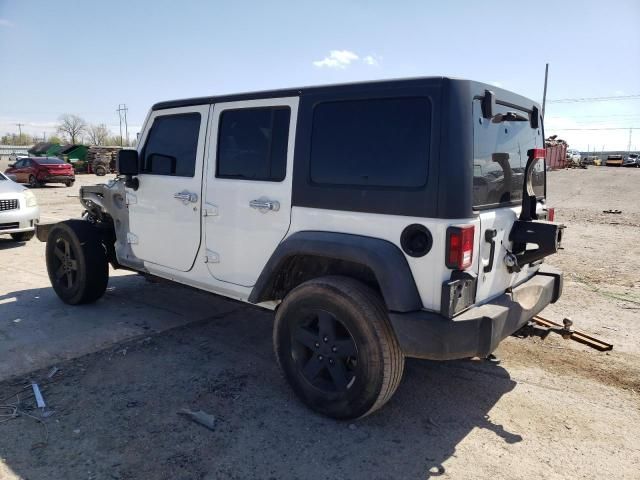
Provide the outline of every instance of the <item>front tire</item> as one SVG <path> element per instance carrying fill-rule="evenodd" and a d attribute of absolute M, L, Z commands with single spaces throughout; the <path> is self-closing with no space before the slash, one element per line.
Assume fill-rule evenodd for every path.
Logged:
<path fill-rule="evenodd" d="M 10 234 L 13 240 L 19 242 L 27 242 L 33 238 L 35 234 L 35 231 L 30 231 L 26 232 L 22 232 L 14 233 Z"/>
<path fill-rule="evenodd" d="M 41 184 L 34 175 L 30 175 L 28 180 L 28 184 L 30 188 L 36 188 L 40 186 L 41 186 Z"/>
<path fill-rule="evenodd" d="M 107 172 L 106 168 L 104 166 L 100 165 L 95 168 L 95 174 L 98 176 L 105 176 Z"/>
<path fill-rule="evenodd" d="M 307 406 L 320 413 L 338 419 L 349 419 L 363 417 L 375 411 L 389 400 L 399 385 L 403 373 L 404 357 L 389 321 L 383 301 L 377 293 L 362 283 L 347 277 L 329 276 L 310 280 L 293 289 L 285 298 L 277 311 L 274 329 L 274 348 L 279 365 L 294 391 Z"/>
<path fill-rule="evenodd" d="M 108 281 L 108 263 L 106 249 L 99 231 L 91 223 L 81 220 L 69 220 L 56 224 L 49 233 L 46 248 L 46 261 L 48 274 L 53 288 L 61 300 L 72 305 L 91 303 L 99 299 L 105 292 Z"/>

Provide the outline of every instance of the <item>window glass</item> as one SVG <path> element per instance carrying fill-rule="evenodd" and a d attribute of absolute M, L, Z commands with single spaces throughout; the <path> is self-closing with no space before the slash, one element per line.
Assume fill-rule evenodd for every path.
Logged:
<path fill-rule="evenodd" d="M 142 173 L 164 175 L 190 177 L 194 176 L 201 117 L 200 113 L 189 113 L 156 117 L 149 133 L 143 152 Z"/>
<path fill-rule="evenodd" d="M 494 205 L 508 205 L 522 202 L 525 167 L 528 159 L 527 151 L 534 148 L 543 148 L 542 134 L 540 128 L 531 128 L 527 112 L 500 105 L 496 106 L 496 114 L 493 119 L 486 119 L 482 117 L 480 101 L 476 100 L 473 107 L 474 125 L 474 175 L 473 190 L 474 206 L 479 208 Z M 533 166 L 532 183 L 536 196 L 542 197 L 545 193 L 545 161 L 539 161 Z M 521 121 L 502 120 L 500 115 L 505 115 L 509 112 L 525 119 Z"/>
<path fill-rule="evenodd" d="M 38 160 L 38 164 L 39 163 L 43 165 L 52 164 L 64 164 L 65 162 L 57 158 L 47 157 L 46 158 L 42 158 Z"/>
<path fill-rule="evenodd" d="M 290 116 L 290 109 L 286 107 L 271 107 L 228 110 L 222 112 L 219 123 L 219 129 L 216 177 L 221 178 L 231 178 L 266 181 L 282 181 L 286 175 L 286 163 Z"/>
<path fill-rule="evenodd" d="M 346 185 L 367 187 L 416 188 L 426 185 L 429 153 L 431 104 L 427 98 L 407 98 L 375 99 L 323 103 L 314 107 L 310 163 L 310 177 L 312 182 L 318 184 Z"/>

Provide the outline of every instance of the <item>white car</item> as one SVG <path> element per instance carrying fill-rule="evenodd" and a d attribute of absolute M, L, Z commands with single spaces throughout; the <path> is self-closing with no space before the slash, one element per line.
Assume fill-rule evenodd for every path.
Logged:
<path fill-rule="evenodd" d="M 25 242 L 31 239 L 35 233 L 35 224 L 39 219 L 40 213 L 36 198 L 33 192 L 21 185 L 15 182 L 4 174 L 0 172 L 0 235 L 9 234 L 16 241 Z"/>
<path fill-rule="evenodd" d="M 580 162 L 581 158 L 581 154 L 579 150 L 575 149 L 567 149 L 567 160 L 573 161 L 576 162 Z"/>

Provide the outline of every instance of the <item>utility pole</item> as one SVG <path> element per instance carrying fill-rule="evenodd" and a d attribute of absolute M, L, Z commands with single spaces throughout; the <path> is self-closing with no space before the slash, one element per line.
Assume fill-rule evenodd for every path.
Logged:
<path fill-rule="evenodd" d="M 542 116 L 544 119 L 545 112 L 546 100 L 547 88 L 548 78 L 548 74 L 549 64 L 547 63 L 546 62 L 545 71 L 544 88 L 543 93 L 542 112 Z"/>
<path fill-rule="evenodd" d="M 629 154 L 631 150 L 632 138 L 632 134 L 633 128 L 630 128 L 629 131 L 629 140 L 628 145 L 627 154 Z"/>
<path fill-rule="evenodd" d="M 17 123 L 16 126 L 18 127 L 19 133 L 18 142 L 19 144 L 22 140 L 22 136 L 21 127 L 25 125 L 21 123 Z"/>
<path fill-rule="evenodd" d="M 119 116 L 120 128 L 120 142 L 121 146 L 123 146 L 122 123 L 124 119 L 125 130 L 127 145 L 129 140 L 128 134 L 127 113 L 128 109 L 126 104 L 119 104 L 117 111 Z"/>

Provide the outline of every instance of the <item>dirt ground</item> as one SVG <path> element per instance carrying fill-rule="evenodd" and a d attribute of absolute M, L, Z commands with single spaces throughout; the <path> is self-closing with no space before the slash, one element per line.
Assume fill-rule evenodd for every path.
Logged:
<path fill-rule="evenodd" d="M 19 404 L 24 414 L 17 418 L 0 417 L 0 479 L 337 479 L 421 479 L 435 477 L 455 479 L 606 478 L 640 479 L 640 327 L 640 170 L 595 167 L 549 173 L 549 203 L 555 205 L 557 220 L 567 224 L 563 251 L 548 261 L 566 271 L 563 298 L 542 314 L 557 321 L 569 315 L 578 327 L 615 344 L 614 350 L 605 354 L 559 338 L 540 340 L 507 338 L 496 351 L 500 364 L 470 361 L 436 362 L 408 360 L 404 380 L 394 398 L 381 410 L 358 422 L 338 422 L 313 414 L 297 401 L 277 370 L 271 347 L 272 314 L 246 305 L 166 283 L 151 283 L 131 274 L 112 276 L 107 295 L 94 306 L 75 308 L 62 306 L 49 291 L 43 259 L 44 245 L 34 240 L 16 249 L 0 242 L 0 361 L 17 372 L 0 383 L 0 404 Z M 43 206 L 43 217 L 77 216 L 78 208 L 72 189 L 53 187 L 35 190 Z M 183 407 L 215 416 L 215 427 L 212 431 L 178 414 Z M 35 409 L 30 384 L 38 381 L 51 414 L 45 418 Z M 73 336 L 78 348 L 47 349 L 61 332 Z M 52 378 L 46 378 L 53 365 L 60 369 Z M 620 209 L 622 214 L 604 214 L 607 209 Z"/>

